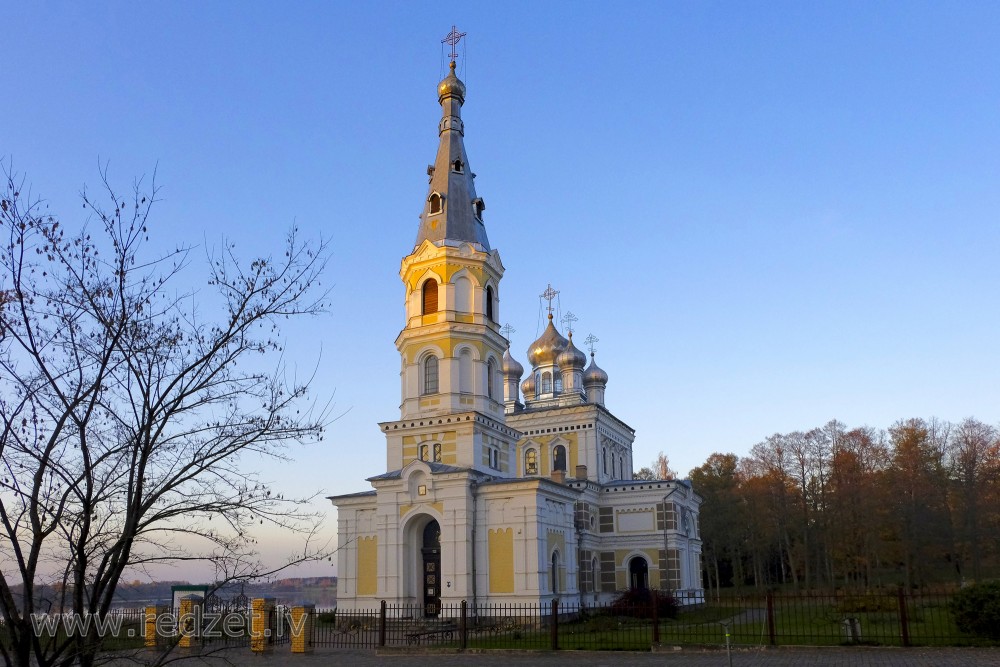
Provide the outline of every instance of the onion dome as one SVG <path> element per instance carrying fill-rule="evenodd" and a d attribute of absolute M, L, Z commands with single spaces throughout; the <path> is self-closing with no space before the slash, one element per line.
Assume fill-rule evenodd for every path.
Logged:
<path fill-rule="evenodd" d="M 590 364 L 584 372 L 584 385 L 591 385 L 596 384 L 601 385 L 606 385 L 609 378 L 607 373 L 597 365 L 594 357 L 594 353 L 592 351 Z"/>
<path fill-rule="evenodd" d="M 450 72 L 438 85 L 439 102 L 448 97 L 457 97 L 461 103 L 464 103 L 466 88 L 464 84 L 455 74 L 456 65 L 455 61 L 451 61 L 450 66 Z"/>
<path fill-rule="evenodd" d="M 505 377 L 513 377 L 520 379 L 524 373 L 524 369 L 522 365 L 510 355 L 509 346 L 503 357 L 502 364 L 502 372 Z"/>
<path fill-rule="evenodd" d="M 586 363 L 586 355 L 574 346 L 572 339 L 572 332 L 569 332 L 569 338 L 566 348 L 556 357 L 556 363 L 561 370 L 575 369 L 573 368 L 583 369 Z"/>
<path fill-rule="evenodd" d="M 534 369 L 542 365 L 553 364 L 558 356 L 566 347 L 569 342 L 555 328 L 552 321 L 554 317 L 549 313 L 548 318 L 549 322 L 542 334 L 530 347 L 528 353 L 528 361 Z"/>
<path fill-rule="evenodd" d="M 535 381 L 533 375 L 529 374 L 527 378 L 521 383 L 521 389 L 522 395 L 526 398 L 530 397 L 534 399 L 535 393 Z"/>

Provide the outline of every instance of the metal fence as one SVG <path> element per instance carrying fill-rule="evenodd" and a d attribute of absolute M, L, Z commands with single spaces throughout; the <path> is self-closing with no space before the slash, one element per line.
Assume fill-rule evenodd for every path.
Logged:
<path fill-rule="evenodd" d="M 719 596 L 702 604 L 679 607 L 619 602 L 603 605 L 586 605 L 565 603 L 473 605 L 465 603 L 441 606 L 435 618 L 425 618 L 423 607 L 382 603 L 378 608 L 351 611 L 317 610 L 314 617 L 312 645 L 319 647 L 433 646 L 459 648 L 627 650 L 649 650 L 653 645 L 752 646 L 776 645 L 991 646 L 1000 642 L 960 631 L 950 608 L 951 592 L 907 592 L 900 590 L 865 593 L 771 593 Z"/>

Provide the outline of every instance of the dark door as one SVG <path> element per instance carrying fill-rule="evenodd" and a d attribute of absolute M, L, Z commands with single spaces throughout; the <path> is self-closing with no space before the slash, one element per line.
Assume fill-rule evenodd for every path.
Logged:
<path fill-rule="evenodd" d="M 441 577 L 440 568 L 440 528 L 437 521 L 433 520 L 424 528 L 422 543 L 423 583 L 424 611 L 426 617 L 435 617 L 439 614 Z"/>
<path fill-rule="evenodd" d="M 634 590 L 644 590 L 648 588 L 648 565 L 645 559 L 637 556 L 632 558 L 629 565 L 630 583 L 630 588 Z"/>

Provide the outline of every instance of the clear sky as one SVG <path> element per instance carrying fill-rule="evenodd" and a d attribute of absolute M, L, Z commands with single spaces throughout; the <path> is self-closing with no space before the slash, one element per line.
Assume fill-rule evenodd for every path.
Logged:
<path fill-rule="evenodd" d="M 912 416 L 1000 421 L 1000 307 L 1000 4 L 993 2 L 769 2 L 324 2 L 12 3 L 4 13 L 0 151 L 68 223 L 82 220 L 77 192 L 98 182 L 98 162 L 108 161 L 112 179 L 123 186 L 155 169 L 163 200 L 155 213 L 154 242 L 213 245 L 230 236 L 245 255 L 276 250 L 290 224 L 333 243 L 329 272 L 334 314 L 285 330 L 301 372 L 320 367 L 313 393 L 344 412 L 322 444 L 293 452 L 289 463 L 268 466 L 264 475 L 289 492 L 347 493 L 368 488 L 364 478 L 385 471 L 384 441 L 375 422 L 398 418 L 399 362 L 393 342 L 404 320 L 399 260 L 411 250 L 437 142 L 436 84 L 447 68 L 440 41 L 454 23 L 468 34 L 458 72 L 467 85 L 466 144 L 492 245 L 500 251 L 507 272 L 500 289 L 501 320 L 514 326 L 513 352 L 522 363 L 540 325 L 538 296 L 551 282 L 581 335 L 599 336 L 598 361 L 609 374 L 607 406 L 636 430 L 635 466 L 647 465 L 662 449 L 682 475 L 715 451 L 743 453 L 773 432 L 812 428 L 836 418 L 851 426 L 884 426 Z M 316 566 L 301 574 L 332 573 L 332 566 Z M 336 533 L 332 507 L 326 532 Z"/>

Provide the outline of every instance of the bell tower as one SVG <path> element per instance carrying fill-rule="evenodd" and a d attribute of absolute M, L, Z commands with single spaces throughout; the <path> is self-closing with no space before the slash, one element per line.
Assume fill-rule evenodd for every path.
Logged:
<path fill-rule="evenodd" d="M 453 445 L 442 442 L 441 433 L 401 444 L 400 452 L 389 442 L 389 470 L 400 467 L 415 458 L 481 469 L 495 475 L 510 467 L 501 463 L 512 458 L 516 432 L 505 427 L 503 359 L 508 343 L 499 326 L 500 282 L 504 272 L 499 253 L 490 247 L 484 222 L 485 202 L 476 193 L 475 180 L 464 145 L 464 126 L 461 115 L 467 89 L 456 73 L 456 63 L 452 59 L 448 75 L 438 85 L 437 91 L 442 113 L 438 128 L 439 144 L 434 164 L 428 167 L 429 185 L 422 207 L 416 241 L 412 252 L 402 260 L 400 274 L 405 290 L 405 323 L 395 342 L 401 357 L 401 390 L 400 421 L 411 434 L 418 424 L 441 426 L 472 421 L 489 423 L 494 433 L 477 432 L 464 439 L 461 432 L 449 435 Z"/>

